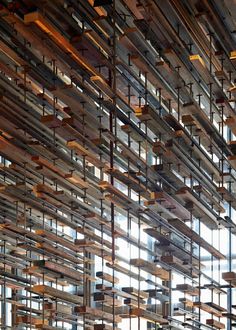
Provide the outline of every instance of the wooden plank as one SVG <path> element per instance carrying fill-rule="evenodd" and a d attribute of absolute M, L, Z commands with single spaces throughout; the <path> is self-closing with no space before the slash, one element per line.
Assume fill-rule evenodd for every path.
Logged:
<path fill-rule="evenodd" d="M 50 128 L 56 128 L 61 126 L 62 124 L 61 120 L 54 115 L 50 115 L 52 114 L 48 115 L 41 116 L 41 122 L 46 126 Z"/>
<path fill-rule="evenodd" d="M 217 304 L 213 302 L 206 302 L 207 305 L 221 312 L 227 312 L 227 309 L 224 308 Z"/>
<path fill-rule="evenodd" d="M 161 133 L 165 135 L 167 132 L 163 124 L 161 126 L 161 119 L 157 112 L 158 111 L 153 110 L 150 106 L 147 105 L 136 109 L 135 112 L 135 114 L 140 121 L 143 122 L 147 122 L 147 126 L 153 131 L 154 135 L 155 133 L 158 137 L 160 133 Z"/>
<path fill-rule="evenodd" d="M 164 303 L 169 304 L 170 302 L 170 297 L 162 292 L 161 291 L 160 289 L 149 289 L 144 291 L 147 292 L 149 294 L 149 298 L 153 298 L 161 302 L 162 303 Z"/>
<path fill-rule="evenodd" d="M 25 268 L 23 271 L 24 274 L 32 276 L 33 278 L 40 279 L 57 284 L 62 286 L 63 287 L 68 287 L 68 281 L 64 279 L 64 280 L 59 278 L 61 277 L 56 277 L 55 274 L 49 272 L 48 271 L 46 275 L 45 272 L 41 269 L 40 268 L 35 266 L 30 266 L 32 267 Z M 81 280 L 79 283 L 79 280 L 71 280 L 71 282 L 75 285 L 77 285 L 81 284 Z M 35 252 L 33 248 L 27 249 L 27 247 L 25 248 L 28 250 L 33 251 Z"/>
<path fill-rule="evenodd" d="M 57 246 L 55 246 L 45 242 L 41 243 L 37 243 L 36 246 L 37 248 L 42 249 L 57 256 L 59 256 L 64 259 L 68 260 L 76 264 L 83 264 L 83 260 L 76 257 L 68 253 L 70 251 L 67 251 L 64 249 Z"/>
<path fill-rule="evenodd" d="M 131 259 L 130 262 L 131 265 L 138 267 L 147 272 L 162 279 L 162 280 L 167 281 L 169 280 L 169 272 L 159 267 L 158 267 L 153 263 L 140 258 L 135 258 L 137 259 Z"/>
<path fill-rule="evenodd" d="M 111 263 L 106 263 L 106 266 L 115 270 L 116 271 L 126 275 L 134 279 L 141 281 L 145 281 L 146 279 L 145 277 L 141 276 L 139 276 L 137 272 L 130 271 L 129 268 L 122 266 L 121 266 L 118 262 L 113 264 Z"/>
<path fill-rule="evenodd" d="M 179 301 L 185 305 L 185 306 L 190 307 L 192 308 L 193 306 L 193 301 L 186 298 L 179 298 Z"/>
<path fill-rule="evenodd" d="M 201 246 L 205 249 L 215 257 L 219 259 L 225 259 L 226 257 L 221 252 L 214 248 L 211 244 L 206 241 L 194 231 L 184 223 L 184 222 L 177 218 L 173 219 L 169 219 L 168 222 L 173 226 L 176 228 L 185 235 L 190 238 L 195 242 Z"/>
<path fill-rule="evenodd" d="M 167 319 L 165 319 L 161 316 L 157 314 L 150 311 L 139 308 L 131 308 L 130 313 L 131 316 L 134 316 L 143 318 L 151 322 L 162 324 L 167 324 L 169 323 Z"/>
<path fill-rule="evenodd" d="M 48 240 L 52 242 L 56 242 L 62 246 L 68 248 L 68 249 L 73 251 L 76 252 L 78 251 L 78 249 L 74 244 L 74 243 L 70 241 L 65 239 L 61 236 L 57 235 L 52 232 L 50 232 L 46 230 L 40 229 L 38 229 L 35 231 L 36 235 L 37 235 L 42 238 L 46 238 Z"/>
<path fill-rule="evenodd" d="M 43 306 L 45 313 L 49 312 L 52 313 L 59 313 L 63 314 L 72 315 L 73 310 L 72 306 L 63 304 L 58 302 L 57 303 L 53 302 L 45 302 L 44 301 Z"/>
<path fill-rule="evenodd" d="M 198 278 L 199 274 L 199 270 L 196 269 L 198 268 L 193 267 L 192 264 L 187 264 L 189 263 L 184 262 L 180 259 L 172 255 L 163 255 L 165 256 L 161 256 L 160 260 L 165 263 L 170 265 L 175 268 L 178 269 L 184 273 L 189 275 L 193 278 Z"/>
<path fill-rule="evenodd" d="M 234 169 L 236 169 L 236 155 L 231 155 L 233 156 L 229 156 L 228 159 L 229 162 Z"/>
<path fill-rule="evenodd" d="M 133 129 L 131 125 L 127 124 L 121 126 L 121 130 L 127 134 L 130 138 L 138 142 L 140 142 L 144 141 L 144 137 L 140 134 L 134 129 Z"/>
<path fill-rule="evenodd" d="M 128 174 L 130 173 L 122 173 L 120 170 L 116 169 L 109 169 L 105 172 L 111 175 L 115 178 L 128 186 L 129 188 L 135 190 L 133 191 L 140 192 L 141 194 L 141 196 L 145 196 L 147 199 L 148 197 L 147 189 L 143 183 L 139 180 L 135 178 L 131 175 Z"/>
<path fill-rule="evenodd" d="M 94 292 L 93 294 L 94 300 L 95 302 L 99 302 L 105 304 L 103 305 L 112 306 L 114 305 L 115 307 L 120 306 L 122 305 L 122 301 L 120 299 L 114 298 L 113 297 L 108 295 L 105 293 L 98 292 Z"/>
<path fill-rule="evenodd" d="M 46 167 L 49 170 L 53 172 L 63 178 L 71 182 L 72 183 L 77 185 L 77 184 L 82 188 L 88 188 L 88 183 L 86 182 L 77 175 L 70 173 L 66 173 L 60 168 L 55 165 L 54 165 L 46 159 L 42 157 L 38 156 L 32 156 L 32 161 L 33 161 L 39 165 L 42 166 Z"/>
<path fill-rule="evenodd" d="M 104 78 L 100 77 L 102 76 L 94 75 L 96 76 L 91 76 L 90 79 L 99 89 L 103 90 L 104 93 L 108 96 L 111 101 L 114 96 L 114 94 L 111 88 L 107 84 Z"/>
<path fill-rule="evenodd" d="M 199 302 L 194 302 L 194 307 L 196 307 L 203 310 L 208 313 L 212 314 L 218 317 L 222 317 L 222 313 L 217 310 L 214 308 L 205 303 L 201 302 L 197 301 Z"/>
<path fill-rule="evenodd" d="M 73 59 L 86 70 L 92 75 L 99 76 L 101 76 L 100 75 L 95 68 L 86 61 L 85 57 L 81 56 L 81 54 L 73 47 L 71 43 L 64 38 L 63 35 L 58 32 L 39 12 L 32 12 L 30 13 L 25 15 L 24 18 L 24 22 L 27 24 L 31 23 L 35 23 L 38 27 L 52 38 L 58 45 L 64 49 L 66 53 L 70 53 Z"/>
<path fill-rule="evenodd" d="M 154 237 L 158 242 L 158 248 L 164 251 L 164 252 L 168 252 L 171 253 L 180 259 L 186 262 L 191 262 L 194 266 L 198 266 L 199 264 L 199 260 L 197 256 L 189 251 L 183 248 L 183 246 L 179 243 L 170 238 L 172 237 L 153 228 L 145 228 L 144 231 L 146 233 L 152 237 Z"/>
<path fill-rule="evenodd" d="M 225 312 L 227 313 L 222 313 L 222 316 L 231 319 L 229 320 L 233 320 L 236 321 L 236 314 Z"/>
<path fill-rule="evenodd" d="M 229 282 L 230 281 L 236 281 L 236 272 L 231 271 L 229 272 L 224 272 L 222 273 L 222 277 L 224 280 Z"/>
<path fill-rule="evenodd" d="M 86 158 L 90 163 L 99 168 L 103 168 L 105 167 L 105 163 L 101 162 L 96 156 L 76 141 L 74 140 L 67 142 L 67 147 L 71 149 L 76 151 L 77 154 L 83 157 L 87 157 Z"/>
<path fill-rule="evenodd" d="M 146 73 L 148 81 L 150 81 L 156 89 L 157 88 L 161 88 L 162 90 L 162 97 L 166 99 L 170 99 L 172 98 L 170 93 L 169 92 L 165 87 L 165 86 L 161 81 L 161 80 L 157 78 L 157 70 L 152 69 L 146 61 L 143 61 L 141 56 L 137 54 L 137 53 L 136 49 L 135 51 L 133 51 L 136 53 L 131 55 L 131 60 L 143 73 L 144 74 Z"/>
<path fill-rule="evenodd" d="M 236 287 L 236 273 L 234 272 L 226 272 L 222 273 L 222 276 L 223 280 L 224 280 L 232 285 L 232 286 Z"/>
<path fill-rule="evenodd" d="M 199 294 L 199 290 L 196 288 L 188 284 L 177 284 L 176 287 L 177 290 L 185 293 L 192 296 L 198 296 Z"/>
<path fill-rule="evenodd" d="M 27 62 L 24 60 L 19 56 L 18 56 L 16 52 L 11 49 L 11 48 L 7 46 L 7 44 L 2 41 L 0 41 L 0 48 L 1 52 L 5 53 L 12 61 L 16 63 L 17 66 L 27 66 Z"/>
<path fill-rule="evenodd" d="M 131 199 L 126 195 L 119 190 L 119 189 L 115 187 L 107 181 L 100 181 L 99 186 L 99 187 L 105 191 L 109 192 L 109 193 L 113 194 L 119 198 L 123 201 L 129 203 L 131 203 Z"/>
<path fill-rule="evenodd" d="M 16 318 L 16 323 L 17 325 L 24 324 L 38 325 L 42 325 L 44 322 L 46 326 L 48 324 L 48 320 L 43 319 L 39 318 L 29 315 L 17 315 Z"/>
<path fill-rule="evenodd" d="M 107 293 L 108 294 L 115 294 L 115 295 L 123 298 L 127 298 L 136 299 L 137 301 L 137 297 L 135 297 L 131 294 L 130 294 L 118 289 L 118 288 L 110 286 L 107 286 L 103 284 L 96 284 L 96 289 L 103 292 L 103 291 Z"/>
<path fill-rule="evenodd" d="M 53 298 L 57 298 L 60 300 L 69 302 L 75 304 L 82 304 L 83 302 L 83 298 L 79 296 L 63 291 L 44 285 L 35 285 L 28 289 L 31 291 L 38 294 L 48 296 Z"/>
<path fill-rule="evenodd" d="M 86 238 L 86 236 L 97 241 L 99 243 L 104 245 L 110 249 L 112 249 L 112 244 L 109 240 L 102 238 L 94 233 L 94 231 L 87 228 L 82 227 L 78 227 L 76 230 L 78 233 L 83 234 Z M 119 246 L 115 245 L 115 250 L 119 250 Z"/>
<path fill-rule="evenodd" d="M 225 124 L 231 129 L 234 135 L 236 135 L 236 119 L 234 117 L 230 117 L 225 120 Z"/>
<path fill-rule="evenodd" d="M 76 280 L 80 279 L 81 280 L 85 278 L 85 279 L 90 280 L 95 280 L 88 275 L 71 268 L 63 265 L 63 264 L 45 260 L 35 260 L 37 261 L 33 261 L 33 265 L 36 267 L 47 269 L 59 274 L 61 278 L 62 277 L 65 276 Z"/>
<path fill-rule="evenodd" d="M 96 244 L 96 242 L 91 240 L 92 239 L 75 239 L 74 242 L 76 246 L 84 248 L 84 247 L 88 247 L 95 246 Z"/>
<path fill-rule="evenodd" d="M 140 290 L 135 289 L 137 288 L 131 287 L 123 287 L 122 290 L 123 291 L 128 293 L 136 297 L 143 299 L 147 299 L 149 296 L 149 294 L 144 291 Z"/>
<path fill-rule="evenodd" d="M 198 217 L 201 217 L 202 221 L 211 229 L 217 229 L 218 227 L 217 214 L 213 215 L 215 214 L 212 212 L 204 205 L 201 202 L 193 193 L 189 187 L 182 187 L 176 192 L 176 196 L 186 203 L 185 206 L 186 207 L 193 210 L 193 214 Z"/>
<path fill-rule="evenodd" d="M 221 213 L 225 213 L 225 208 L 223 207 L 223 203 L 220 199 L 216 200 L 215 196 L 214 196 L 211 194 L 209 192 L 206 188 L 201 185 L 197 185 L 192 187 L 194 188 L 193 189 L 201 195 L 203 195 L 205 200 L 206 197 L 206 199 L 208 204 L 212 205 L 215 211 Z"/>
<path fill-rule="evenodd" d="M 45 330 L 62 330 L 65 328 L 51 326 L 47 325 L 36 325 L 35 327 L 36 329 Z"/>
<path fill-rule="evenodd" d="M 209 72 L 203 59 L 202 59 L 200 55 L 196 54 L 195 55 L 191 55 L 189 56 L 189 60 L 191 61 L 193 65 L 202 77 L 204 81 L 208 84 L 213 82 L 213 79 Z"/>
<path fill-rule="evenodd" d="M 97 272 L 96 271 L 96 276 L 99 278 L 111 283 L 115 282 L 114 283 L 116 284 L 119 283 L 119 278 L 115 277 L 114 277 L 111 275 L 101 271 Z"/>
<path fill-rule="evenodd" d="M 164 205 L 165 208 L 169 209 L 178 217 L 182 219 L 186 219 L 186 220 L 190 219 L 190 212 L 185 208 L 175 199 L 170 195 L 164 191 L 159 191 L 161 192 L 152 192 L 150 198 L 156 200 L 162 205 Z"/>
<path fill-rule="evenodd" d="M 139 308 L 146 309 L 147 306 L 141 302 L 140 303 L 140 299 L 136 300 L 131 298 L 127 298 L 125 299 L 124 300 L 124 304 L 129 306 L 133 308 Z"/>
<path fill-rule="evenodd" d="M 103 311 L 99 309 L 88 307 L 90 306 L 76 306 L 74 310 L 74 311 L 80 315 L 86 315 L 84 316 L 92 319 L 99 320 L 103 319 L 108 322 L 113 322 L 113 315 L 109 313 Z M 114 318 L 115 322 L 118 323 L 122 321 L 122 319 L 117 315 L 115 315 Z"/>
<path fill-rule="evenodd" d="M 121 329 L 116 327 L 114 328 L 113 326 L 106 324 L 94 324 L 94 330 L 121 330 Z"/>

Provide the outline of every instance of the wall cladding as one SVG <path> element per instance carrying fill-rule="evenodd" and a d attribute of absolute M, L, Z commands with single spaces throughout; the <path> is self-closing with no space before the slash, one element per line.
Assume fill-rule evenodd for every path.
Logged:
<path fill-rule="evenodd" d="M 235 69 L 235 17 L 233 1 L 116 0 L 93 4 L 93 0 L 73 1 L 68 0 L 46 1 L 21 0 L 17 1 L 0 1 L 0 233 L 1 245 L 0 277 L 1 309 L 1 329 L 36 329 L 53 330 L 66 329 L 107 330 L 172 328 L 231 329 L 235 324 L 235 294 L 236 278 L 234 245 L 236 229 L 235 220 L 235 171 L 236 165 Z"/>

